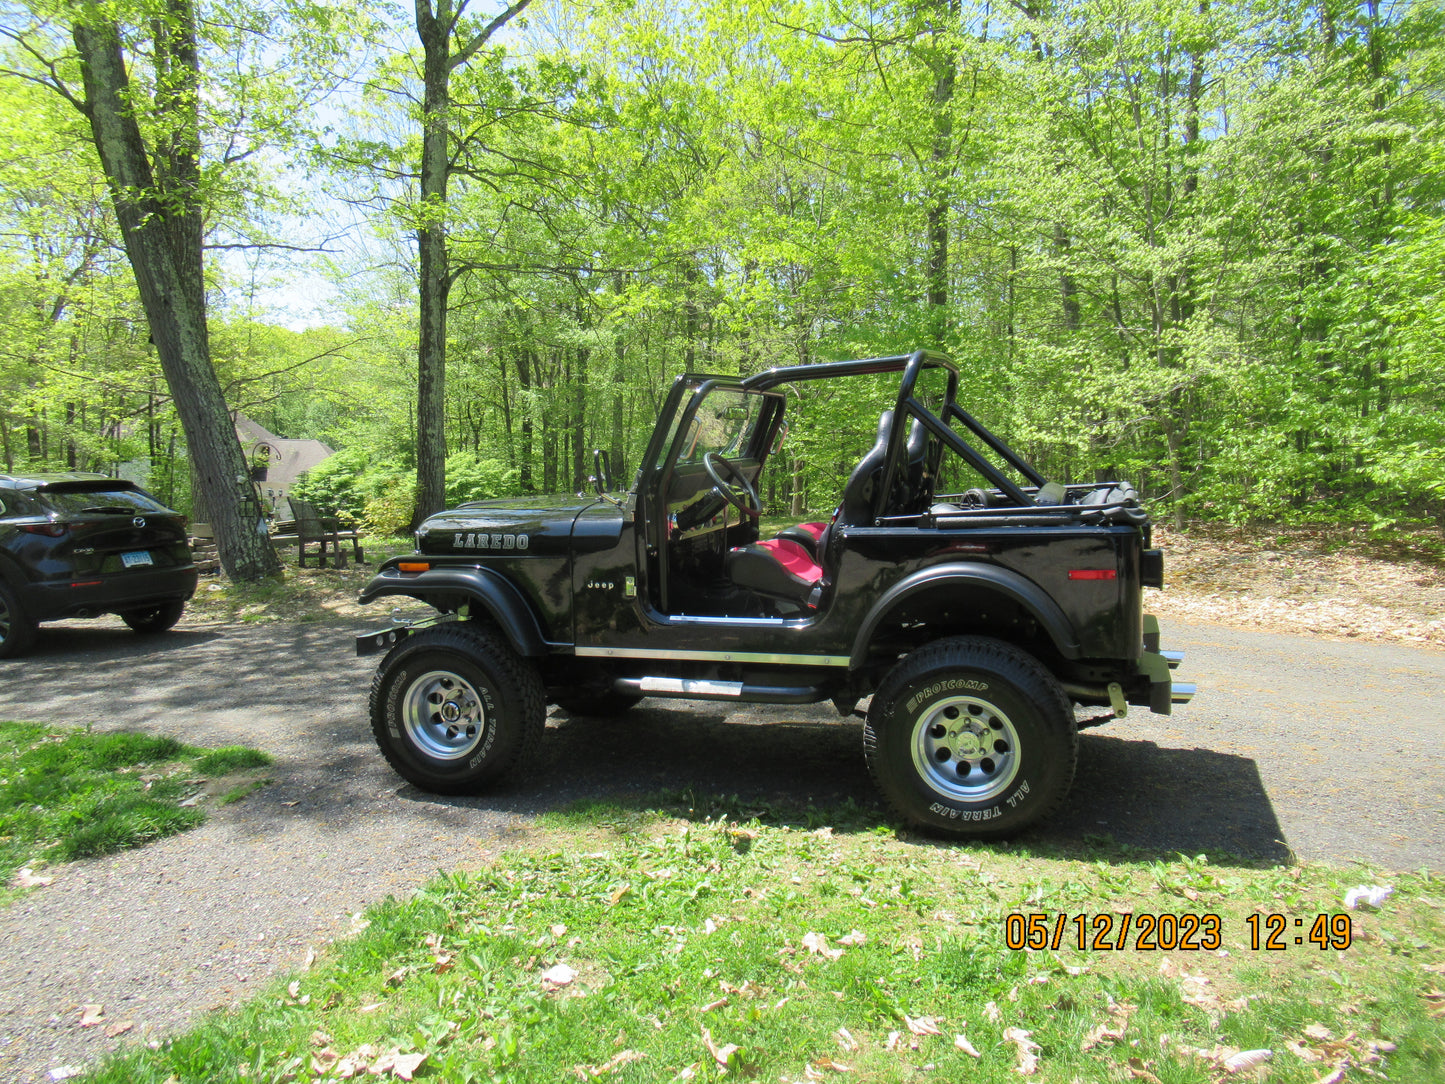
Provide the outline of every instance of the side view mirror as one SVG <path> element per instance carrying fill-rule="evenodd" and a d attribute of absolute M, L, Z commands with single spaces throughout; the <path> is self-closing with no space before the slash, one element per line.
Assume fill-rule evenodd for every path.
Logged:
<path fill-rule="evenodd" d="M 599 495 L 604 495 L 613 489 L 614 483 L 610 465 L 610 459 L 608 453 L 604 450 L 599 448 L 594 450 L 594 474 L 592 479 Z"/>

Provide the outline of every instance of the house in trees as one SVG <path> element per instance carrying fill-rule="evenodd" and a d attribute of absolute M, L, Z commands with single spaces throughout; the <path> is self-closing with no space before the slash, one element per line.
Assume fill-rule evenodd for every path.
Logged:
<path fill-rule="evenodd" d="M 243 451 L 251 467 L 252 479 L 259 493 L 273 511 L 286 498 L 298 477 L 332 455 L 334 451 L 322 441 L 311 439 L 292 439 L 277 437 L 255 421 L 238 412 L 233 415 L 235 428 Z"/>

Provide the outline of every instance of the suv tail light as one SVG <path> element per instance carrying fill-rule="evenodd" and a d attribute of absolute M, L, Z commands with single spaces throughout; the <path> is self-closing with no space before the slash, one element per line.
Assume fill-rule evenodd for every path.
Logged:
<path fill-rule="evenodd" d="M 57 538 L 64 536 L 69 530 L 68 525 L 52 521 L 42 523 L 30 524 L 18 524 L 19 529 L 28 533 L 43 535 L 48 537 Z"/>

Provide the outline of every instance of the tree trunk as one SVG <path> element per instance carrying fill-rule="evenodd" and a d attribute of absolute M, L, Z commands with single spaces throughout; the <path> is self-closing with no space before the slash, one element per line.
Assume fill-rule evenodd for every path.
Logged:
<path fill-rule="evenodd" d="M 447 308 L 450 287 L 445 216 L 449 175 L 448 150 L 448 121 L 450 64 L 448 34 L 450 27 L 433 16 L 425 0 L 417 0 L 417 30 L 424 49 L 424 103 L 420 181 L 421 207 L 417 238 L 419 262 L 419 331 L 417 421 L 417 483 L 413 527 L 445 506 L 445 384 Z"/>
<path fill-rule="evenodd" d="M 951 157 L 953 152 L 953 120 L 952 111 L 957 75 L 957 55 L 952 43 L 946 43 L 929 61 L 934 75 L 933 98 L 933 136 L 930 154 L 933 170 L 931 182 L 935 189 L 926 213 L 926 226 L 928 253 L 926 299 L 928 332 L 933 341 L 930 345 L 936 349 L 948 351 L 949 254 Z M 953 33 L 957 25 L 958 0 L 939 0 L 936 9 L 943 37 Z"/>
<path fill-rule="evenodd" d="M 449 151 L 450 73 L 465 63 L 489 40 L 493 33 L 526 7 L 530 0 L 516 0 L 456 52 L 451 51 L 452 38 L 466 4 L 440 0 L 433 12 L 432 0 L 415 0 L 415 25 L 423 50 L 423 123 L 420 180 L 421 203 L 417 233 L 420 278 L 417 425 L 417 492 L 413 526 L 445 506 L 445 386 L 447 311 L 450 284 L 446 220 L 448 182 L 451 170 Z"/>
<path fill-rule="evenodd" d="M 223 570 L 233 579 L 250 581 L 279 574 L 281 566 L 268 540 L 238 440 L 209 353 L 201 254 L 202 220 L 199 203 L 198 119 L 199 65 L 190 0 L 167 0 L 165 18 L 157 21 L 157 66 L 166 73 L 156 102 L 172 126 L 169 140 L 154 147 L 154 169 L 130 102 L 132 92 L 117 25 L 90 10 L 93 20 L 76 24 L 72 33 L 82 65 L 85 98 L 80 107 L 89 121 L 158 356 L 183 427 L 200 490 L 207 502 Z"/>
<path fill-rule="evenodd" d="M 532 384 L 532 369 L 530 347 L 519 346 L 516 359 L 519 390 L 519 408 L 521 412 L 520 433 L 521 438 L 519 487 L 523 493 L 532 493 L 535 488 L 532 463 L 533 457 L 533 408 L 531 392 Z"/>

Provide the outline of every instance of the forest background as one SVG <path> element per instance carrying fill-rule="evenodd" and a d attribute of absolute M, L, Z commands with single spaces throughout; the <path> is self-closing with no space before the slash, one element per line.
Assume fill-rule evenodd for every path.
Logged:
<path fill-rule="evenodd" d="M 1247 0 L 1065 0 L 1042 2 L 803 0 L 754 6 L 714 0 L 537 0 L 475 12 L 438 0 L 408 8 L 303 0 L 3 0 L 0 20 L 0 459 L 5 470 L 101 470 L 149 459 L 151 491 L 186 511 L 196 502 L 176 395 L 155 348 L 87 114 L 78 105 L 80 27 L 99 20 L 114 28 L 131 77 L 128 102 L 157 164 L 190 161 L 185 199 L 200 232 L 210 358 L 228 403 L 281 436 L 320 438 L 339 450 L 305 487 L 380 533 L 396 533 L 444 501 L 584 487 L 597 446 L 627 478 L 674 373 L 746 373 L 781 364 L 939 348 L 961 364 L 964 402 L 1054 479 L 1128 478 L 1175 520 L 1445 524 L 1445 5 Z M 877 404 L 806 402 L 764 496 L 772 512 L 831 511 L 839 481 L 872 441 Z M 157 181 L 156 218 L 178 200 Z"/>

